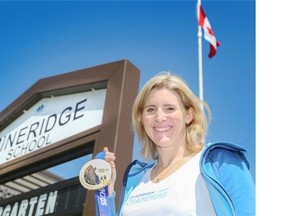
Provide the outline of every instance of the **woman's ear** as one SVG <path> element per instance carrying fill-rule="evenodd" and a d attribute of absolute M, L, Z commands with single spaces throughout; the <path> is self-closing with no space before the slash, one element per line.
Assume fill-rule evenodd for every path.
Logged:
<path fill-rule="evenodd" d="M 186 117 L 185 122 L 186 124 L 190 124 L 192 122 L 194 115 L 194 111 L 192 107 L 189 107 L 187 111 L 186 112 Z"/>

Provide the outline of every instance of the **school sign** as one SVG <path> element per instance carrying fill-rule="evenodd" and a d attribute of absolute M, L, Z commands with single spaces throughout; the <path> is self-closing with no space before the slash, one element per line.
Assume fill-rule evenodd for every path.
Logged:
<path fill-rule="evenodd" d="M 0 113 L 0 185 L 11 187 L 13 183 L 26 176 L 72 160 L 90 154 L 94 156 L 106 146 L 113 151 L 117 152 L 118 158 L 117 166 L 120 180 L 126 167 L 132 160 L 133 136 L 131 129 L 131 109 L 138 90 L 140 71 L 127 59 L 118 61 L 42 79 L 37 82 Z M 95 215 L 95 200 L 93 191 L 86 191 L 79 182 L 78 177 L 61 181 L 7 198 L 2 198 L 0 190 L 0 216 L 19 215 L 23 216 L 30 215 Z M 116 190 L 120 195 L 121 182 L 117 182 Z"/>

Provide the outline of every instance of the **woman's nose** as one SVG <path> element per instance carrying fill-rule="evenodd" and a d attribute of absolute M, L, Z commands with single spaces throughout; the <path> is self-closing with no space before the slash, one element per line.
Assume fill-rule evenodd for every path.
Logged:
<path fill-rule="evenodd" d="M 156 114 L 155 115 L 155 121 L 157 122 L 161 122 L 165 120 L 166 120 L 165 112 L 164 114 L 162 111 L 158 110 Z"/>

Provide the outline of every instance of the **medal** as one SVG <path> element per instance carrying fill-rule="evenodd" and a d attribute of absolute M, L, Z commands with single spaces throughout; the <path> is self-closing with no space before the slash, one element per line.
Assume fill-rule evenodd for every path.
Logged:
<path fill-rule="evenodd" d="M 95 192 L 96 206 L 100 215 L 101 216 L 112 216 L 112 208 L 107 198 L 109 194 L 108 193 L 108 186 L 110 182 L 112 175 L 112 171 L 110 163 L 108 163 L 105 159 L 105 157 L 106 153 L 102 151 L 97 154 L 95 159 L 92 160 L 86 163 L 82 168 L 79 175 L 80 182 L 84 188 L 88 189 L 89 190 L 95 190 Z"/>
<path fill-rule="evenodd" d="M 106 161 L 102 159 L 93 159 L 85 164 L 82 168 L 79 175 L 80 182 L 84 188 L 88 189 L 89 190 L 98 190 L 107 186 L 110 182 L 112 174 L 111 165 Z"/>

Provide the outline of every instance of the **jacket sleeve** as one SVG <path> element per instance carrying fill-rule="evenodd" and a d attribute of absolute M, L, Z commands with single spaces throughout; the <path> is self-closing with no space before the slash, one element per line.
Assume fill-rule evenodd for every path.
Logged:
<path fill-rule="evenodd" d="M 253 179 L 249 170 L 249 164 L 244 154 L 245 149 L 237 148 L 229 148 L 217 147 L 215 146 L 208 156 L 210 161 L 212 162 L 212 169 L 214 170 L 215 178 L 218 179 L 220 184 L 226 192 L 230 198 L 234 207 L 237 216 L 255 216 L 255 185 Z"/>

